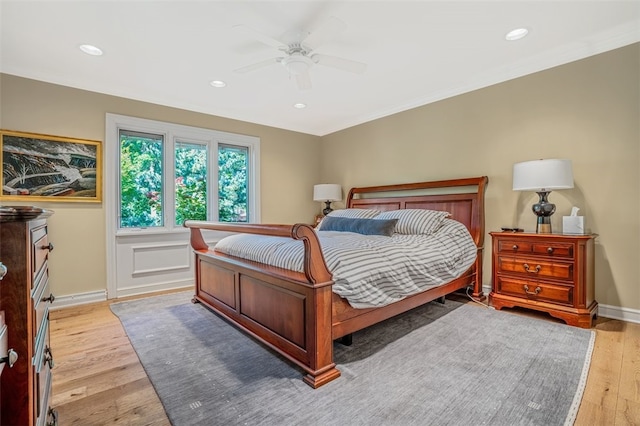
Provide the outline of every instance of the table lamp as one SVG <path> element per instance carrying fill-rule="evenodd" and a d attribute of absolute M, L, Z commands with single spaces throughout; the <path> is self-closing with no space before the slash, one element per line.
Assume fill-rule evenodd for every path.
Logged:
<path fill-rule="evenodd" d="M 555 212 L 556 206 L 548 201 L 548 195 L 552 190 L 563 189 L 569 189 L 574 187 L 571 161 L 566 159 L 542 159 L 513 164 L 513 191 L 536 191 L 539 197 L 539 201 L 531 207 L 537 217 L 536 233 L 551 233 L 551 215 Z"/>
<path fill-rule="evenodd" d="M 326 203 L 325 209 L 323 209 L 323 213 L 325 216 L 334 210 L 331 207 L 331 201 L 337 201 L 342 200 L 342 190 L 340 184 L 318 184 L 314 186 L 314 190 L 313 197 L 314 201 L 321 201 Z"/>

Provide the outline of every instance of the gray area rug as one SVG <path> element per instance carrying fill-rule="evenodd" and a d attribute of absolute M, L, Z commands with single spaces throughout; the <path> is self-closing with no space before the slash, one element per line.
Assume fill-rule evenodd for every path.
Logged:
<path fill-rule="evenodd" d="M 178 293 L 113 304 L 110 308 L 120 319 L 173 425 L 552 425 L 573 424 L 584 388 L 596 332 L 447 300 L 445 306 L 434 302 L 355 334 L 352 347 L 334 344 L 334 357 L 343 376 L 316 390 L 303 383 L 301 371 L 199 304 L 190 303 L 191 293 Z"/>

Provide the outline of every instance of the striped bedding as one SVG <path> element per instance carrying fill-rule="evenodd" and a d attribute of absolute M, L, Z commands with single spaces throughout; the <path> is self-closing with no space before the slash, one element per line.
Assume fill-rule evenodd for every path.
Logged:
<path fill-rule="evenodd" d="M 464 225 L 452 219 L 445 219 L 444 223 L 435 233 L 428 235 L 413 235 L 395 234 L 391 237 L 366 235 L 349 232 L 317 231 L 325 261 L 334 278 L 333 292 L 346 299 L 355 308 L 364 308 L 384 306 L 429 288 L 444 284 L 460 276 L 474 263 L 477 253 L 475 243 Z M 303 243 L 294 239 L 247 234 L 239 234 L 224 238 L 215 245 L 214 250 L 230 255 L 296 271 L 303 272 Z"/>

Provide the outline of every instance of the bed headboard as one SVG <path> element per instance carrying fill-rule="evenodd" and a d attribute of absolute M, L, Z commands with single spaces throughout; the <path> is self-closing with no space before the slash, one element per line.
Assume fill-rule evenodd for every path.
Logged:
<path fill-rule="evenodd" d="M 482 247 L 484 243 L 484 193 L 489 177 L 483 176 L 479 177 L 415 183 L 353 188 L 348 192 L 346 208 L 370 208 L 384 211 L 402 209 L 423 209 L 445 211 L 450 212 L 452 218 L 464 224 L 468 229 L 478 247 Z"/>

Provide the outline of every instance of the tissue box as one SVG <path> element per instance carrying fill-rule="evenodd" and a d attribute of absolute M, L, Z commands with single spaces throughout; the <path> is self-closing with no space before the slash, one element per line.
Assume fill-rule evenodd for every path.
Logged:
<path fill-rule="evenodd" d="M 584 216 L 563 216 L 563 228 L 562 230 L 564 234 L 585 234 L 584 223 Z"/>

